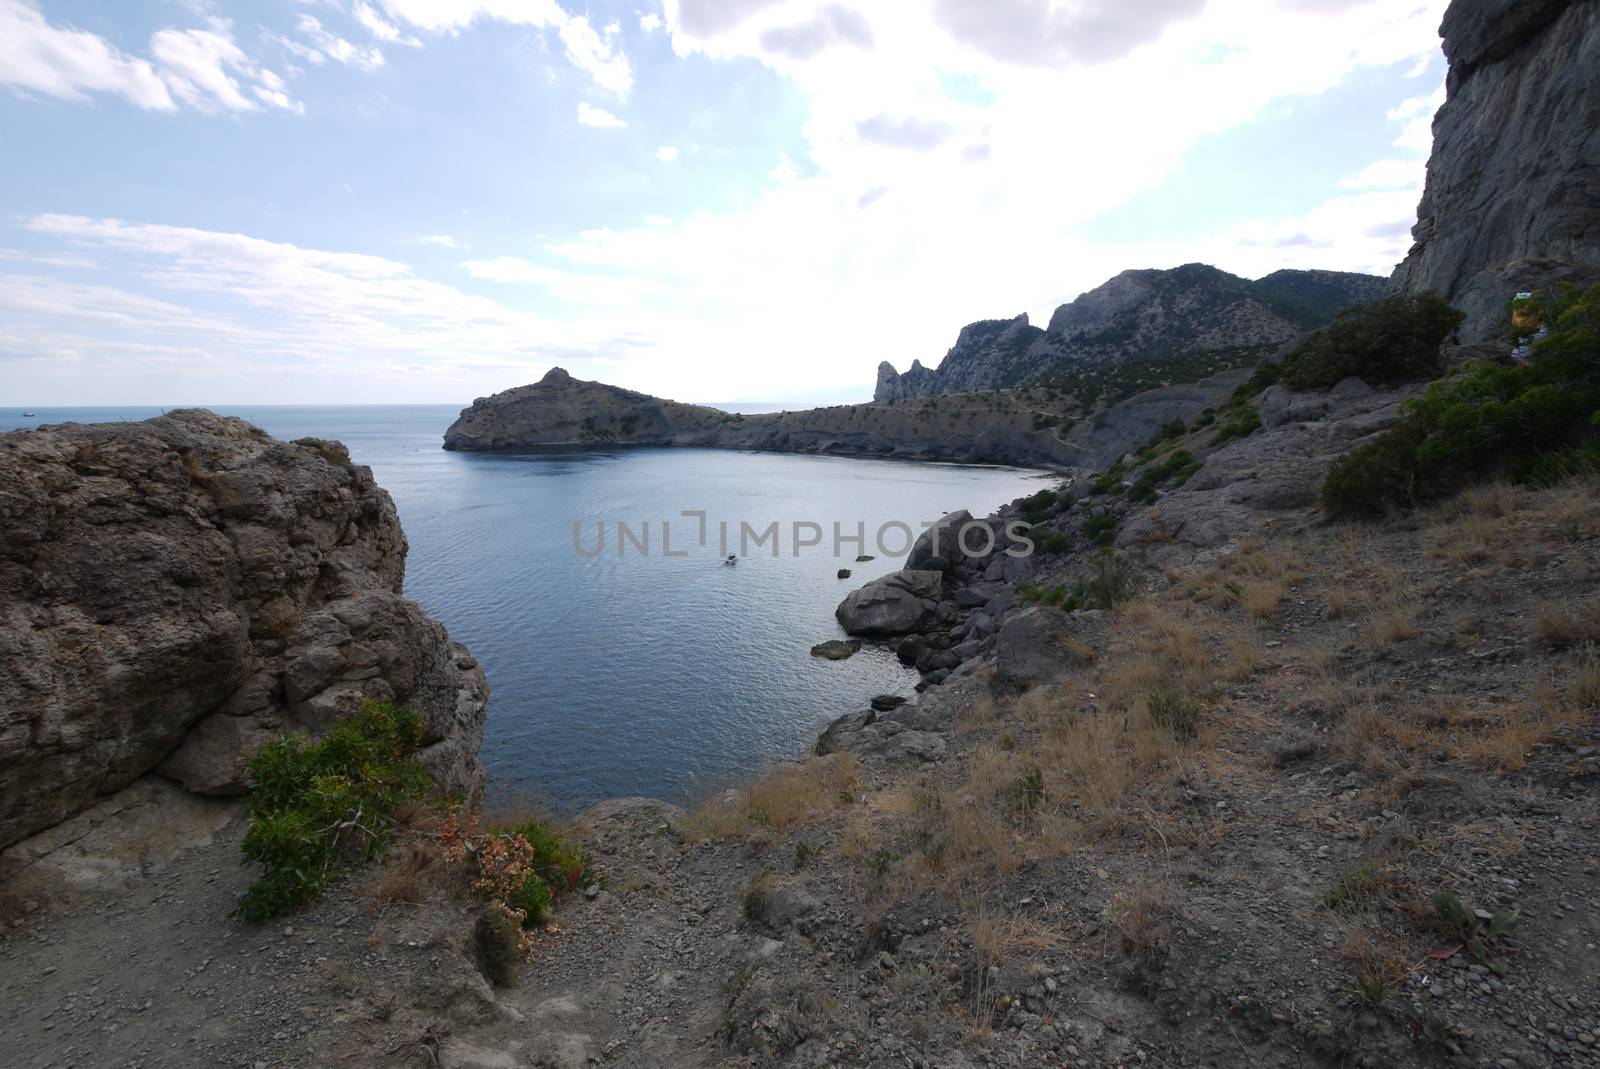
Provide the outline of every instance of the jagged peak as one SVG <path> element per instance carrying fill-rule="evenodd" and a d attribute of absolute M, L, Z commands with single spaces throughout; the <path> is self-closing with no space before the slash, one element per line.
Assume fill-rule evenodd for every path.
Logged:
<path fill-rule="evenodd" d="M 572 381 L 572 376 L 563 368 L 557 366 L 552 368 L 539 380 L 543 384 L 560 384 Z"/>

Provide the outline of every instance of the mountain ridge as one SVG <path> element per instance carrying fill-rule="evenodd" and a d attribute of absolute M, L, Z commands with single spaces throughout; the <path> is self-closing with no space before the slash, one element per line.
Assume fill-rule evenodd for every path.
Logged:
<path fill-rule="evenodd" d="M 1171 381 L 1187 381 L 1252 363 L 1303 332 L 1326 324 L 1343 309 L 1379 298 L 1387 283 L 1379 276 L 1316 270 L 1281 270 L 1251 281 L 1205 264 L 1193 263 L 1170 269 L 1128 269 L 1055 310 L 1046 328 L 1032 325 L 1026 313 L 1011 319 L 979 320 L 964 327 L 936 369 L 915 360 L 903 375 L 888 361 L 879 364 L 875 402 L 1056 382 L 1069 387 L 1088 403 L 1103 395 L 1110 402 Z M 1117 369 L 1150 364 L 1150 375 L 1116 375 Z"/>

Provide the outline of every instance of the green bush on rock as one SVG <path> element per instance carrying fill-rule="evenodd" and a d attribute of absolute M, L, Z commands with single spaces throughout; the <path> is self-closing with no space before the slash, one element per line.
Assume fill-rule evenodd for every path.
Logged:
<path fill-rule="evenodd" d="M 429 784 L 428 774 L 412 757 L 422 738 L 422 721 L 415 711 L 380 702 L 366 702 L 356 715 L 337 724 L 322 738 L 312 743 L 302 736 L 285 736 L 264 746 L 250 761 L 249 827 L 241 845 L 245 861 L 262 865 L 265 871 L 246 892 L 237 910 L 248 920 L 264 920 L 310 903 L 338 873 L 345 859 L 367 860 L 381 852 L 393 829 L 393 813 L 402 803 L 421 796 Z"/>
<path fill-rule="evenodd" d="M 1547 483 L 1563 475 L 1583 470 L 1600 471 L 1600 317 L 1600 286 L 1583 293 L 1569 288 L 1550 308 L 1551 335 L 1536 346 L 1532 362 L 1525 366 L 1479 366 L 1461 377 L 1432 385 L 1425 396 L 1406 402 L 1398 425 L 1334 463 L 1321 490 L 1324 508 L 1337 515 L 1378 514 L 1455 492 L 1474 479 L 1494 472 L 1522 482 Z"/>
<path fill-rule="evenodd" d="M 1283 360 L 1277 374 L 1278 380 L 1293 390 L 1326 389 L 1351 376 L 1358 377 L 1372 384 L 1394 384 L 1432 379 L 1439 373 L 1440 346 L 1464 317 L 1441 296 L 1433 292 L 1390 296 L 1371 305 L 1350 310 L 1319 331 Z"/>

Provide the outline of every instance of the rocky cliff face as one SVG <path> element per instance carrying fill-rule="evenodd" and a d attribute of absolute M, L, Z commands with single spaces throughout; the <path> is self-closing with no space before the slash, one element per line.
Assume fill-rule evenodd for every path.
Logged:
<path fill-rule="evenodd" d="M 613 443 L 670 444 L 681 435 L 712 429 L 732 417 L 719 410 L 667 400 L 601 383 L 574 379 L 562 368 L 552 368 L 539 383 L 518 387 L 473 402 L 445 432 L 445 449 L 464 451 L 559 445 L 592 445 Z"/>
<path fill-rule="evenodd" d="M 540 382 L 475 401 L 445 433 L 445 448 L 461 451 L 615 444 L 719 448 L 872 456 L 1065 468 L 1104 466 L 1129 448 L 1143 443 L 1162 423 L 1179 418 L 1187 419 L 1221 400 L 1239 380 L 1238 374 L 1215 377 L 1191 386 L 1152 391 L 1097 414 L 1093 420 L 1073 399 L 1055 390 L 1030 388 L 963 393 L 786 412 L 743 415 L 673 402 L 595 382 L 577 380 L 555 368 Z"/>
<path fill-rule="evenodd" d="M 1385 281 L 1372 276 L 1322 271 L 1280 271 L 1253 282 L 1199 263 L 1168 270 L 1127 271 L 1054 311 L 1046 331 L 1030 325 L 1027 316 L 969 324 L 935 371 L 916 364 L 904 375 L 896 375 L 892 364 L 880 364 L 875 401 L 922 397 L 1046 382 L 1059 383 L 1086 396 L 1112 402 L 1165 380 L 1189 381 L 1248 363 L 1308 329 L 1327 324 L 1340 310 L 1381 297 Z M 1118 376 L 1116 369 L 1129 365 L 1154 365 L 1152 377 Z"/>
<path fill-rule="evenodd" d="M 1406 291 L 1438 290 L 1467 314 L 1460 336 L 1468 344 L 1499 336 L 1506 303 L 1519 290 L 1548 289 L 1564 278 L 1585 284 L 1600 281 L 1600 3 L 1585 0 L 1458 0 L 1449 7 L 1440 30 L 1450 66 L 1447 101 L 1434 119 L 1434 145 L 1410 255 L 1396 268 L 1392 285 Z"/>
<path fill-rule="evenodd" d="M 320 730 L 370 698 L 400 700 L 425 714 L 428 723 L 422 758 L 444 790 L 470 792 L 482 785 L 477 757 L 488 690 L 483 674 L 466 650 L 401 594 L 407 545 L 392 502 L 366 467 L 353 465 L 338 442 L 278 443 L 246 422 L 184 410 L 142 423 L 49 426 L 0 435 L 0 848 L 61 821 L 152 770 L 208 795 L 240 792 L 245 759 L 262 743 L 284 730 Z"/>

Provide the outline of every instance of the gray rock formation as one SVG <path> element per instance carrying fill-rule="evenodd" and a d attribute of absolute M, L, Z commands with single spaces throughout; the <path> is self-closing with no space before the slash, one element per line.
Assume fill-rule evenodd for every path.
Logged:
<path fill-rule="evenodd" d="M 1052 681 L 1071 669 L 1088 664 L 1090 651 L 1073 640 L 1073 624 L 1070 617 L 1053 608 L 1036 607 L 1023 610 L 1009 617 L 1001 628 L 995 645 L 996 678 L 1006 684 L 1022 689 Z"/>
<path fill-rule="evenodd" d="M 836 610 L 836 619 L 850 635 L 879 637 L 910 634 L 922 629 L 935 619 L 943 580 L 942 572 L 934 570 L 902 570 L 872 581 L 846 596 Z"/>
<path fill-rule="evenodd" d="M 407 545 L 390 496 L 334 442 L 282 443 L 240 420 L 185 410 L 143 423 L 47 426 L 0 435 L 0 847 L 54 825 L 156 768 L 199 792 L 227 794 L 241 791 L 244 760 L 258 745 L 285 729 L 322 729 L 369 697 L 406 702 L 428 717 L 423 759 L 443 789 L 470 793 L 482 783 L 478 755 L 488 688 L 475 660 L 401 593 Z"/>
<path fill-rule="evenodd" d="M 1127 271 L 1055 310 L 1046 331 L 1030 325 L 1027 317 L 976 322 L 965 327 L 936 370 L 929 370 L 916 361 L 906 375 L 896 375 L 891 364 L 880 364 L 875 400 L 884 401 L 1005 388 L 1044 382 L 1061 382 L 1071 389 L 1104 388 L 1089 377 L 1120 366 L 1154 364 L 1181 381 L 1257 359 L 1306 330 L 1327 324 L 1340 310 L 1381 297 L 1385 280 L 1371 276 L 1325 271 L 1280 271 L 1253 282 L 1206 265 L 1192 264 L 1173 269 Z M 1137 387 L 1129 384 L 1106 399 L 1114 402 Z"/>
<path fill-rule="evenodd" d="M 1166 424 L 1179 419 L 1189 421 L 1207 408 L 1216 406 L 1252 374 L 1248 369 L 1207 378 L 1194 384 L 1170 386 L 1143 392 L 1101 411 L 1073 428 L 1065 437 L 1072 467 L 1089 471 L 1102 470 L 1114 463 L 1126 453 L 1151 441 Z"/>
<path fill-rule="evenodd" d="M 1463 342 L 1480 342 L 1500 335 L 1507 300 L 1520 290 L 1549 290 L 1565 278 L 1584 284 L 1600 282 L 1600 5 L 1590 0 L 1454 0 L 1440 26 L 1449 67 L 1447 100 L 1434 119 L 1434 144 L 1411 251 L 1394 273 L 1392 286 L 1407 291 L 1438 290 L 1467 314 L 1460 333 Z"/>
<path fill-rule="evenodd" d="M 539 382 L 476 400 L 445 432 L 445 449 L 465 451 L 620 444 L 743 449 L 1048 466 L 1059 466 L 1075 452 L 1062 443 L 1061 432 L 1072 424 L 1068 404 L 1041 391 L 1020 391 L 745 415 L 674 402 L 596 382 L 576 380 L 557 367 Z"/>
<path fill-rule="evenodd" d="M 972 521 L 971 513 L 964 509 L 947 514 L 920 534 L 909 553 L 904 566 L 908 570 L 926 570 L 949 572 L 959 565 L 965 555 L 960 540 L 963 527 Z M 983 532 L 975 531 L 972 535 L 972 550 L 983 548 L 985 541 Z"/>
<path fill-rule="evenodd" d="M 1348 379 L 1326 392 L 1297 393 L 1280 386 L 1268 388 L 1259 400 L 1264 429 L 1215 451 L 1181 488 L 1160 498 L 1154 505 L 1133 514 L 1118 528 L 1117 547 L 1155 563 L 1182 562 L 1226 552 L 1242 542 L 1258 536 L 1266 517 L 1315 506 L 1322 482 L 1333 461 L 1396 423 L 1402 401 L 1426 388 L 1419 384 L 1395 391 L 1376 391 L 1358 379 Z"/>

